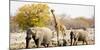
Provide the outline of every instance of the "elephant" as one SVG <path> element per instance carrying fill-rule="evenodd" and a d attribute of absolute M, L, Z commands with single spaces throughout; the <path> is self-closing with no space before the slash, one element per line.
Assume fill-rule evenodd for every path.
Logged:
<path fill-rule="evenodd" d="M 83 46 L 85 41 L 86 45 L 88 44 L 88 39 L 89 35 L 88 37 L 88 31 L 84 30 L 79 31 L 77 30 L 73 30 L 75 31 L 71 31 L 70 34 L 70 38 L 71 42 L 70 45 L 72 46 L 73 45 L 77 45 L 78 41 L 82 41 L 83 43 L 82 42 Z"/>
<path fill-rule="evenodd" d="M 57 39 L 57 32 L 55 30 L 53 33 L 54 35 L 52 41 L 52 45 L 57 46 L 67 46 L 68 41 L 67 41 L 66 37 L 66 33 L 63 34 L 60 30 L 59 39 Z M 59 43 L 59 44 L 58 45 L 58 43 Z"/>
<path fill-rule="evenodd" d="M 37 47 L 40 47 L 42 44 L 44 47 L 48 47 L 50 43 L 50 41 L 52 37 L 52 32 L 49 28 L 45 27 L 33 27 L 28 29 L 27 28 L 26 34 L 27 32 L 26 41 L 26 48 L 28 48 L 30 39 L 33 38 L 34 41 Z"/>
<path fill-rule="evenodd" d="M 67 43 L 66 39 L 59 39 L 59 46 L 67 46 L 67 45 L 68 41 Z"/>

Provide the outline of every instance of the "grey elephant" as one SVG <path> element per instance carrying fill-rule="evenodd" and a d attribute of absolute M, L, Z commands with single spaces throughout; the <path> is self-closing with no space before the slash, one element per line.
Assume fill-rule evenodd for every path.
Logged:
<path fill-rule="evenodd" d="M 59 39 L 57 39 L 57 35 L 56 30 L 54 33 L 53 31 L 54 36 L 52 40 L 50 41 L 52 41 L 52 45 L 57 46 L 67 46 L 68 41 L 67 41 L 66 37 L 66 33 L 65 32 L 64 36 L 60 30 Z M 59 44 L 58 45 L 58 43 L 59 43 Z"/>
<path fill-rule="evenodd" d="M 70 33 L 70 37 L 71 41 L 70 45 L 77 45 L 78 41 L 82 41 L 83 43 L 82 42 L 83 46 L 85 41 L 86 45 L 88 44 L 88 39 L 89 35 L 88 37 L 88 31 L 84 30 L 79 30 L 81 31 L 77 30 L 72 31 Z"/>
<path fill-rule="evenodd" d="M 43 27 L 32 27 L 34 28 L 30 28 L 27 30 L 26 43 L 26 48 L 28 48 L 30 39 L 33 38 L 34 41 L 37 47 L 40 47 L 42 44 L 44 47 L 48 47 L 50 43 L 50 41 L 52 37 L 52 32 L 49 28 Z"/>

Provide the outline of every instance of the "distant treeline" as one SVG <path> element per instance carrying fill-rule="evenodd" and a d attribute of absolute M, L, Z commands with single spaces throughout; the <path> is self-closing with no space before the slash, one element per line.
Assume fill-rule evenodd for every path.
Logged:
<path fill-rule="evenodd" d="M 93 22 L 95 22 L 94 18 L 88 18 L 80 17 L 74 18 L 70 18 L 64 17 L 66 18 L 60 18 L 59 21 L 66 26 L 66 29 L 72 29 L 70 28 L 76 29 L 89 28 L 94 28 L 95 27 L 95 23 Z M 10 17 L 10 32 L 19 32 L 23 29 L 21 29 L 19 27 L 14 20 L 15 17 Z M 53 29 L 54 29 L 54 21 L 53 20 L 48 22 L 50 24 L 47 26 Z M 52 24 L 51 25 L 51 23 L 52 23 Z"/>
<path fill-rule="evenodd" d="M 82 17 L 79 17 L 75 18 L 69 18 L 71 19 L 67 18 L 62 18 L 60 19 L 61 21 L 66 27 L 68 29 L 72 28 L 75 29 L 88 28 L 94 28 L 95 27 L 95 23 L 93 22 L 95 22 L 94 18 L 86 18 Z"/>

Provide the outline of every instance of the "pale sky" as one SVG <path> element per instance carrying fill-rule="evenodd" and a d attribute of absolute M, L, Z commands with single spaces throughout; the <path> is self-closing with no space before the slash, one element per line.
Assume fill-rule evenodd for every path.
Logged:
<path fill-rule="evenodd" d="M 69 5 L 65 4 L 54 4 L 48 3 L 48 4 L 50 8 L 55 10 L 55 14 L 57 15 L 61 14 L 59 15 L 63 14 L 70 15 L 71 18 L 80 17 L 78 16 L 83 16 L 87 18 L 89 18 L 93 17 L 94 13 L 94 7 L 92 6 L 87 6 L 75 5 L 71 5 L 67 4 Z M 18 11 L 18 10 L 21 6 L 25 4 L 30 4 L 35 3 L 37 2 L 21 2 L 11 1 L 10 4 L 10 15 L 14 16 L 15 14 L 16 16 L 16 11 Z"/>

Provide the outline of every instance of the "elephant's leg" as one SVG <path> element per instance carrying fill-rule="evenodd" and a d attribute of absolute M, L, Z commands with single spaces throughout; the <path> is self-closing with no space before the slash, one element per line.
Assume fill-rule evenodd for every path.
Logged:
<path fill-rule="evenodd" d="M 74 39 L 71 39 L 71 45 L 70 43 L 71 46 L 74 45 L 74 41 L 75 43 Z"/>
<path fill-rule="evenodd" d="M 74 44 L 72 45 L 77 45 L 78 39 L 79 38 L 75 38 L 74 40 Z"/>
<path fill-rule="evenodd" d="M 67 42 L 64 38 L 63 40 L 63 46 L 66 46 L 67 44 Z"/>
<path fill-rule="evenodd" d="M 74 39 L 71 39 L 70 46 L 72 46 L 72 40 Z"/>
<path fill-rule="evenodd" d="M 74 41 L 73 45 L 77 45 L 75 44 L 78 42 Z"/>
<path fill-rule="evenodd" d="M 35 39 L 35 36 L 32 36 L 32 37 L 37 48 L 38 48 L 39 39 Z"/>
<path fill-rule="evenodd" d="M 31 40 L 31 37 L 26 37 L 26 48 L 28 48 L 30 40 Z"/>
<path fill-rule="evenodd" d="M 41 43 L 41 46 L 42 44 L 45 48 L 46 46 L 46 44 L 45 43 Z"/>
<path fill-rule="evenodd" d="M 38 39 L 37 42 L 37 48 L 41 47 L 41 45 L 42 39 Z"/>
<path fill-rule="evenodd" d="M 32 36 L 33 39 L 35 44 L 35 47 L 37 47 L 37 44 L 38 40 L 35 40 L 35 36 Z"/>
<path fill-rule="evenodd" d="M 49 47 L 50 43 L 46 43 L 45 42 L 44 47 Z"/>
<path fill-rule="evenodd" d="M 84 46 L 84 42 L 85 42 L 83 39 L 83 44 Z"/>
<path fill-rule="evenodd" d="M 73 44 L 73 38 L 71 34 L 70 41 L 70 46 L 74 45 Z"/>
<path fill-rule="evenodd" d="M 88 41 L 86 40 L 85 39 L 86 45 L 88 45 Z"/>
<path fill-rule="evenodd" d="M 47 46 L 48 48 L 50 44 L 47 44 Z"/>
<path fill-rule="evenodd" d="M 75 40 L 73 38 L 72 41 L 72 45 L 74 45 Z"/>
<path fill-rule="evenodd" d="M 39 48 L 39 39 L 38 39 L 36 40 L 35 41 L 36 47 Z"/>
<path fill-rule="evenodd" d="M 73 45 L 75 45 L 75 41 L 74 40 Z"/>
<path fill-rule="evenodd" d="M 74 45 L 76 44 L 76 38 L 74 38 L 73 46 Z"/>
<path fill-rule="evenodd" d="M 44 44 L 44 46 L 45 48 L 49 46 L 49 44 Z"/>
<path fill-rule="evenodd" d="M 75 45 L 77 45 L 78 41 L 77 39 Z"/>
<path fill-rule="evenodd" d="M 42 45 L 46 48 L 47 47 L 46 44 L 44 44 Z"/>

